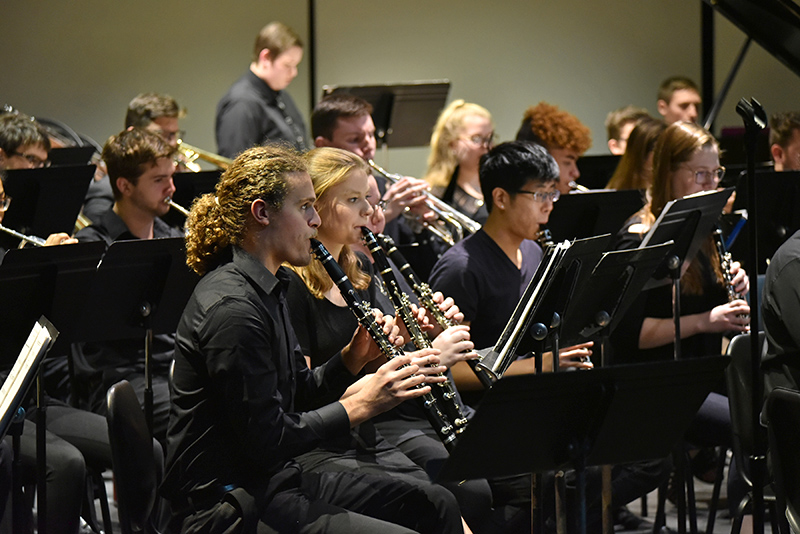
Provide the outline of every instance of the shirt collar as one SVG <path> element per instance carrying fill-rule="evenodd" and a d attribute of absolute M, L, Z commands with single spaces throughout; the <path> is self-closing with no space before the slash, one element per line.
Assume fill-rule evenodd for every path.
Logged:
<path fill-rule="evenodd" d="M 283 286 L 281 278 L 286 274 L 278 270 L 278 278 L 274 275 L 261 263 L 255 258 L 247 252 L 239 247 L 233 246 L 233 261 L 236 267 L 240 269 L 256 285 L 267 294 L 272 293 L 279 286 Z"/>
<path fill-rule="evenodd" d="M 268 84 L 268 83 L 260 78 L 250 70 L 248 68 L 247 74 L 251 85 L 255 91 L 271 105 L 275 105 L 280 92 L 272 89 Z"/>

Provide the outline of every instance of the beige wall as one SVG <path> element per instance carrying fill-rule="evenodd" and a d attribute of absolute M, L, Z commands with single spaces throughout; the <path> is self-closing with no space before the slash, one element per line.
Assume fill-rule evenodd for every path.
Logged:
<path fill-rule="evenodd" d="M 364 84 L 447 78 L 452 84 L 450 99 L 461 98 L 482 104 L 494 114 L 500 139 L 513 138 L 525 108 L 544 99 L 574 113 L 593 130 L 594 143 L 590 153 L 605 152 L 604 117 L 609 110 L 631 103 L 655 111 L 655 91 L 660 80 L 675 73 L 700 79 L 700 0 L 558 0 L 511 0 L 446 2 L 431 0 L 360 1 L 330 0 L 317 2 L 318 96 L 322 84 Z M 59 119 L 99 141 L 121 129 L 127 102 L 140 91 L 170 92 L 190 113 L 181 123 L 189 143 L 214 151 L 213 122 L 216 102 L 247 66 L 255 33 L 269 20 L 283 20 L 307 40 L 307 2 L 243 0 L 225 3 L 200 0 L 113 2 L 106 0 L 78 0 L 71 2 L 5 2 L 0 28 L 0 103 L 8 103 L 30 114 Z M 753 44 L 720 115 L 717 126 L 742 124 L 733 109 L 740 96 L 757 97 L 769 112 L 796 107 L 800 79 L 762 49 Z M 721 17 L 717 16 L 717 85 L 721 83 L 745 36 Z M 419 175 L 424 171 L 427 149 L 396 149 L 381 159 L 391 170 Z M 289 89 L 302 111 L 309 112 L 308 61 Z"/>

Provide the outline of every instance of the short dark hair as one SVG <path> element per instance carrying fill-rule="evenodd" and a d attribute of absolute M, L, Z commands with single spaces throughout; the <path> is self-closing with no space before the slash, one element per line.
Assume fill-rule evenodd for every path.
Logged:
<path fill-rule="evenodd" d="M 268 24 L 261 29 L 255 40 L 253 61 L 257 61 L 262 50 L 268 49 L 273 60 L 281 54 L 291 48 L 296 46 L 302 48 L 303 44 L 300 38 L 291 28 L 280 22 L 275 21 Z"/>
<path fill-rule="evenodd" d="M 800 112 L 795 111 L 775 113 L 770 120 L 770 126 L 769 141 L 770 145 L 776 144 L 785 149 L 787 148 L 795 130 L 800 130 Z"/>
<path fill-rule="evenodd" d="M 700 93 L 699 89 L 696 83 L 688 77 L 682 76 L 673 76 L 666 79 L 660 84 L 658 94 L 658 100 L 662 100 L 668 103 L 670 102 L 674 92 L 680 90 L 692 90 L 699 95 Z"/>
<path fill-rule="evenodd" d="M 346 118 L 359 117 L 371 114 L 373 110 L 372 105 L 364 99 L 348 93 L 333 93 L 323 98 L 315 107 L 311 116 L 311 126 L 312 138 L 322 137 L 331 141 L 338 118 Z"/>
<path fill-rule="evenodd" d="M 135 185 L 142 174 L 160 158 L 170 158 L 174 155 L 175 149 L 165 141 L 162 136 L 140 128 L 135 128 L 121 132 L 115 136 L 111 136 L 103 147 L 102 158 L 106 164 L 114 198 L 120 198 L 121 194 L 117 187 L 116 182 L 118 178 L 123 177 Z"/>
<path fill-rule="evenodd" d="M 175 99 L 168 95 L 164 95 L 151 92 L 146 93 L 141 93 L 132 99 L 128 106 L 125 121 L 125 128 L 136 127 L 141 128 L 145 128 L 156 119 L 160 117 L 179 118 L 182 113 Z"/>
<path fill-rule="evenodd" d="M 29 145 L 41 145 L 49 153 L 51 146 L 49 137 L 45 129 L 32 117 L 19 113 L 12 112 L 0 115 L 0 148 L 8 155 L 15 152 L 21 147 Z"/>
<path fill-rule="evenodd" d="M 559 180 L 559 170 L 556 162 L 543 146 L 523 141 L 513 141 L 499 144 L 481 157 L 479 173 L 481 188 L 487 209 L 491 213 L 493 203 L 492 194 L 493 190 L 498 187 L 505 190 L 513 197 L 528 182 L 532 180 L 538 181 L 544 184 Z"/>

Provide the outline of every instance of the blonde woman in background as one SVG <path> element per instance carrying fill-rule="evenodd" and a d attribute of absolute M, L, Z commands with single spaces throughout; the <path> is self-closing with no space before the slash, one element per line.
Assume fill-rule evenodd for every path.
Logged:
<path fill-rule="evenodd" d="M 478 170 L 480 159 L 492 147 L 495 134 L 491 114 L 482 106 L 460 100 L 456 100 L 443 110 L 438 119 L 431 138 L 427 172 L 425 179 L 431 186 L 434 194 L 478 223 L 483 224 L 488 216 L 480 186 Z"/>

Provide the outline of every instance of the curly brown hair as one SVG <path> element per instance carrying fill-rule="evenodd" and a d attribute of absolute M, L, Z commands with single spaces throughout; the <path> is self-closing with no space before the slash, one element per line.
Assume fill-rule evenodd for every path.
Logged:
<path fill-rule="evenodd" d="M 264 200 L 271 210 L 280 211 L 289 191 L 287 179 L 290 174 L 306 172 L 306 165 L 299 153 L 283 145 L 269 145 L 249 149 L 239 155 L 221 177 L 213 194 L 204 194 L 193 203 L 186 225 L 186 243 L 187 265 L 202 276 L 223 262 L 228 256 L 231 246 L 241 246 L 243 241 L 252 202 L 259 199 Z"/>
<path fill-rule="evenodd" d="M 581 155 L 587 151 L 592 145 L 591 132 L 578 118 L 571 114 L 545 102 L 541 102 L 537 105 L 528 108 L 524 115 L 522 124 L 517 134 L 516 140 L 531 141 L 543 145 L 549 149 L 559 148 L 572 150 Z"/>

